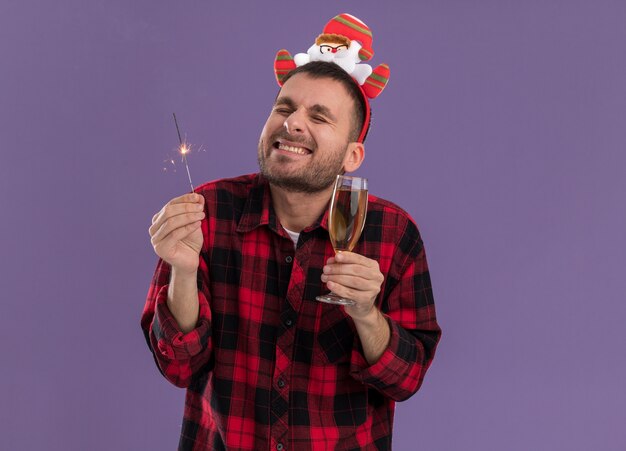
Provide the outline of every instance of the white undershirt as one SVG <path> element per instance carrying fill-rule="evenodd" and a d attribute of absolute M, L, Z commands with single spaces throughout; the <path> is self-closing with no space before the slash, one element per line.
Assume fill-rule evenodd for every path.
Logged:
<path fill-rule="evenodd" d="M 283 228 L 288 234 L 294 243 L 294 249 L 296 248 L 298 241 L 300 233 L 289 230 L 284 227 Z"/>

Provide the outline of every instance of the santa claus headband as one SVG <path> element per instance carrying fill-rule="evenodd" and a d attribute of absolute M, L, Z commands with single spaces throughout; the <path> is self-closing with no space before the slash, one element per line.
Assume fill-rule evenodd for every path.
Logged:
<path fill-rule="evenodd" d="M 287 50 L 282 49 L 277 53 L 274 64 L 274 70 L 278 84 L 282 87 L 285 76 L 295 68 L 312 61 L 325 61 L 335 63 L 351 75 L 358 85 L 364 101 L 365 108 L 364 121 L 357 141 L 362 143 L 367 132 L 370 116 L 370 107 L 369 100 L 378 96 L 387 85 L 390 71 L 388 65 L 382 64 L 373 69 L 370 65 L 361 62 L 371 60 L 374 53 L 372 46 L 372 33 L 365 23 L 350 14 L 343 13 L 336 16 L 328 22 L 312 46 L 304 53 L 296 54 L 293 58 Z"/>

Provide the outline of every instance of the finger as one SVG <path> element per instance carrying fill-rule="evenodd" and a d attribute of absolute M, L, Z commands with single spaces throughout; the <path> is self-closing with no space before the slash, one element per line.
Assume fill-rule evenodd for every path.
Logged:
<path fill-rule="evenodd" d="M 326 276 L 326 275 L 321 278 L 325 283 L 332 282 L 357 291 L 364 292 L 378 292 L 380 288 L 380 284 L 373 280 L 369 279 L 365 279 L 355 276 L 343 275 L 339 276 L 335 275 L 331 276 Z"/>
<path fill-rule="evenodd" d="M 187 194 L 177 197 L 171 200 L 158 212 L 154 215 L 152 219 L 152 224 L 156 221 L 159 215 L 163 213 L 164 209 L 169 206 L 182 203 L 187 203 L 203 205 L 204 203 L 204 196 L 196 193 L 187 193 Z"/>
<path fill-rule="evenodd" d="M 335 282 L 328 282 L 327 287 L 331 292 L 339 296 L 344 298 L 353 300 L 357 302 L 366 302 L 370 300 L 368 294 L 353 289 L 342 285 Z"/>
<path fill-rule="evenodd" d="M 327 263 L 323 268 L 323 274 L 362 274 L 368 269 L 361 265 L 333 263 L 329 264 Z"/>
<path fill-rule="evenodd" d="M 327 265 L 338 264 L 347 264 L 352 263 L 374 268 L 374 267 L 378 267 L 378 262 L 358 254 L 346 251 L 339 251 L 334 257 L 330 257 L 326 262 Z"/>
<path fill-rule="evenodd" d="M 187 194 L 177 197 L 173 199 L 168 203 L 170 204 L 185 203 L 203 203 L 204 201 L 204 196 L 201 195 L 196 193 L 187 193 Z"/>
<path fill-rule="evenodd" d="M 176 228 L 183 226 L 194 221 L 204 219 L 204 211 L 192 211 L 190 212 L 185 212 L 169 217 L 165 215 L 157 220 L 149 229 L 151 238 L 154 242 L 156 236 L 159 235 L 157 239 L 161 239 L 165 235 L 166 235 Z M 193 205 L 191 204 L 183 204 L 186 205 Z"/>
<path fill-rule="evenodd" d="M 336 262 L 341 263 L 350 263 L 361 264 L 365 266 L 372 267 L 378 267 L 378 262 L 356 253 L 344 251 L 336 253 L 335 258 Z"/>
<path fill-rule="evenodd" d="M 203 208 L 202 204 L 185 202 L 187 203 L 178 203 L 174 204 L 170 203 L 166 204 L 158 214 L 153 217 L 153 222 L 150 231 L 151 235 L 162 226 L 163 223 L 173 217 L 186 214 L 202 212 Z"/>
<path fill-rule="evenodd" d="M 171 248 L 197 230 L 201 226 L 201 221 L 196 221 L 176 229 L 167 235 L 160 241 L 155 243 L 154 247 L 158 254 L 160 249 L 167 249 Z"/>
<path fill-rule="evenodd" d="M 153 244 L 163 240 L 164 238 L 175 230 L 201 220 L 204 218 L 204 212 L 195 212 L 193 213 L 188 213 L 175 216 L 168 219 L 161 224 L 161 226 L 154 230 L 154 234 L 152 236 L 152 240 Z"/>
<path fill-rule="evenodd" d="M 323 267 L 323 273 L 328 275 L 333 274 L 342 274 L 353 275 L 368 279 L 378 278 L 378 274 L 381 272 L 376 268 L 368 267 L 361 264 L 328 264 Z"/>

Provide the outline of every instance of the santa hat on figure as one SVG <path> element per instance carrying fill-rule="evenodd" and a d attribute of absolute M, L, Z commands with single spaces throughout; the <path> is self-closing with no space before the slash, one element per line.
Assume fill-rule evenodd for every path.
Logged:
<path fill-rule="evenodd" d="M 372 33 L 365 23 L 350 14 L 343 13 L 336 16 L 327 23 L 322 32 L 316 39 L 315 43 L 304 53 L 296 54 L 293 58 L 287 50 L 282 49 L 277 53 L 274 64 L 274 69 L 278 85 L 282 86 L 284 77 L 294 69 L 312 61 L 318 61 L 333 62 L 350 74 L 359 87 L 362 94 L 365 106 L 365 116 L 358 142 L 362 142 L 366 135 L 370 118 L 370 109 L 369 100 L 378 96 L 387 85 L 390 71 L 388 65 L 382 64 L 373 69 L 369 64 L 361 63 L 371 59 L 374 54 L 372 46 Z"/>

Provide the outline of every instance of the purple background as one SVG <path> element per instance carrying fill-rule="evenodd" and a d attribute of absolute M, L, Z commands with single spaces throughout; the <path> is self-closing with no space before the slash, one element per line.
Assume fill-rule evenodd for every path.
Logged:
<path fill-rule="evenodd" d="M 370 178 L 371 191 L 403 206 L 419 223 L 427 248 L 443 339 L 421 392 L 397 408 L 394 443 L 397 450 L 626 450 L 625 251 L 626 211 L 626 1 L 507 1 L 327 2 L 257 2 L 53 1 L 3 0 L 0 4 L 0 245 L 2 260 L 0 407 L 0 448 L 26 450 L 166 450 L 176 448 L 185 394 L 160 377 L 140 332 L 139 317 L 156 260 L 146 233 L 151 216 L 169 199 L 189 189 L 183 167 L 163 172 L 164 160 L 174 155 L 176 136 L 171 113 L 176 112 L 188 140 L 206 150 L 189 155 L 194 183 L 256 171 L 256 141 L 277 90 L 272 70 L 274 53 L 283 46 L 294 53 L 306 50 L 329 17 L 349 10 L 374 30 L 374 65 L 385 62 L 391 66 L 391 85 L 374 103 L 374 127 L 367 142 L 367 159 L 359 173 Z"/>

